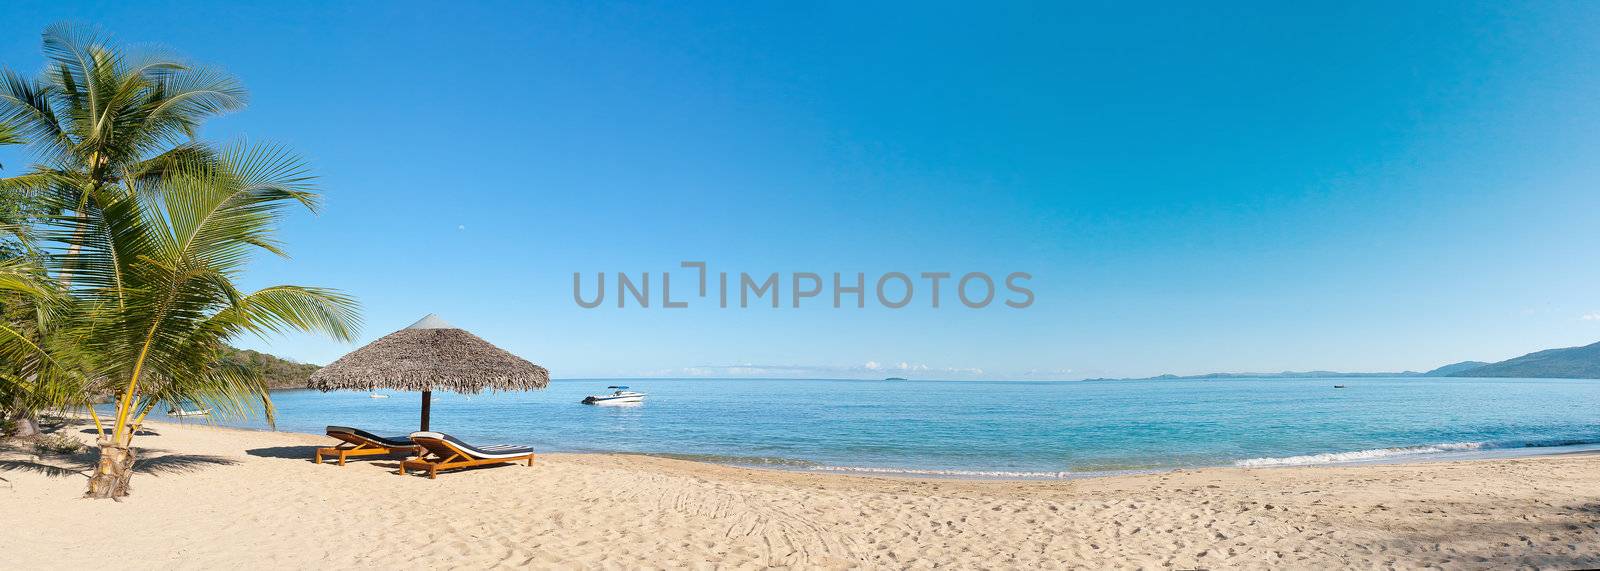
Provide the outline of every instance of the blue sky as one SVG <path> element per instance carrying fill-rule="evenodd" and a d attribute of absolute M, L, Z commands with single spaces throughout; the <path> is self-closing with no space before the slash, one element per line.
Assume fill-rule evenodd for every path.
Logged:
<path fill-rule="evenodd" d="M 313 162 L 327 197 L 323 214 L 294 216 L 281 230 L 294 259 L 262 259 L 247 284 L 293 283 L 344 288 L 364 303 L 365 343 L 432 311 L 566 377 L 711 375 L 984 378 L 1067 378 L 1252 370 L 1423 370 L 1462 359 L 1490 360 L 1600 340 L 1600 229 L 1600 4 L 1374 3 L 1182 5 L 799 5 L 545 4 L 287 3 L 242 7 L 183 2 L 109 3 L 10 2 L 0 20 L 0 64 L 32 73 L 42 64 L 37 34 L 52 21 L 95 23 L 125 43 L 156 43 L 236 73 L 252 91 L 250 108 L 207 125 L 206 139 L 284 142 Z M 1030 272 L 1033 307 L 863 309 L 801 308 L 580 309 L 571 299 L 572 272 L 664 272 L 690 284 L 682 259 L 733 272 Z M 241 343 L 291 358 L 324 364 L 354 347 L 297 336 Z M 27 161 L 15 151 L 0 151 L 10 172 Z"/>

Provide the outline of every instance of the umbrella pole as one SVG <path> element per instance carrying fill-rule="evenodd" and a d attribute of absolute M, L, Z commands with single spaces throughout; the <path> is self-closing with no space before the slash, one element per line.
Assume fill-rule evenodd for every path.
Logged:
<path fill-rule="evenodd" d="M 429 431 L 429 422 L 431 399 L 431 391 L 426 390 L 422 392 L 420 431 Z"/>

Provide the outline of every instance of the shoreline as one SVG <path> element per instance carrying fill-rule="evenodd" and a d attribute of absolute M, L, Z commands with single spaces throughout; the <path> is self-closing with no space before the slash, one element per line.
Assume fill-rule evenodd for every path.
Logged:
<path fill-rule="evenodd" d="M 58 569 L 103 564 L 107 552 L 139 569 L 238 566 L 369 568 L 396 565 L 433 567 L 613 567 L 986 568 L 1237 567 L 1302 568 L 1443 567 L 1600 567 L 1600 454 L 1581 454 L 1386 465 L 1184 469 L 1153 474 L 1040 481 L 907 478 L 746 468 L 642 455 L 569 453 L 539 454 L 533 466 L 506 465 L 439 474 L 439 479 L 395 475 L 395 459 L 361 459 L 342 466 L 310 462 L 314 448 L 331 444 L 326 436 L 155 422 L 136 442 L 139 457 L 131 495 L 122 502 L 79 500 L 94 454 L 38 457 L 14 447 L 0 448 L 0 505 L 31 514 L 13 533 L 12 562 L 19 568 Z M 88 521 L 103 529 L 162 529 L 162 542 L 141 533 L 95 534 L 96 550 L 83 550 Z M 67 429 L 84 440 L 93 438 L 79 426 Z"/>
<path fill-rule="evenodd" d="M 880 479 L 934 483 L 966 482 L 985 483 L 1063 483 L 1092 480 L 1228 471 L 1317 470 L 1327 468 L 1398 467 L 1419 468 L 1437 464 L 1468 464 L 1500 461 L 1592 456 L 1600 457 L 1600 443 L 1539 447 L 1501 448 L 1403 457 L 1307 464 L 1246 466 L 1242 465 L 1188 466 L 1142 470 L 1083 472 L 1061 472 L 1067 476 L 1056 478 L 971 477 L 929 474 L 915 469 L 865 468 L 859 472 L 824 469 L 793 468 L 720 462 L 693 458 L 691 454 L 611 451 L 564 451 L 538 452 L 539 457 L 584 458 L 625 458 L 648 459 L 726 469 L 784 474 L 800 474 L 826 477 Z M 164 420 L 146 420 L 143 430 L 153 430 L 157 437 L 161 430 L 198 430 L 219 433 L 237 433 L 243 435 L 280 435 L 304 441 L 307 446 L 331 446 L 338 443 L 325 435 L 294 431 L 229 426 L 217 424 L 172 422 Z M 93 454 L 93 423 L 86 418 L 70 420 L 68 430 L 78 431 Z M 135 449 L 143 448 L 144 436 L 135 439 Z"/>
<path fill-rule="evenodd" d="M 1473 448 L 1468 450 L 1446 450 L 1411 453 L 1406 450 L 1441 447 L 1450 445 L 1428 444 L 1368 450 L 1330 452 L 1272 458 L 1236 460 L 1231 464 L 1223 464 L 1074 472 L 1069 470 L 1053 472 L 1009 469 L 932 469 L 866 466 L 828 466 L 804 459 L 772 458 L 772 463 L 743 463 L 732 457 L 727 461 L 717 461 L 718 455 L 670 452 L 644 452 L 589 450 L 555 450 L 547 454 L 641 456 L 747 469 L 812 474 L 948 481 L 1043 482 L 1146 475 L 1213 469 L 1268 469 L 1397 465 L 1505 459 L 1600 453 L 1600 443 L 1575 443 L 1563 445 Z M 322 438 L 324 434 L 318 433 L 212 424 L 151 420 L 146 425 L 160 424 L 257 433 L 293 434 Z M 1279 461 L 1321 456 L 1358 456 L 1347 460 L 1249 464 L 1253 461 Z M 1363 454 L 1380 451 L 1403 451 L 1391 456 L 1362 458 Z"/>

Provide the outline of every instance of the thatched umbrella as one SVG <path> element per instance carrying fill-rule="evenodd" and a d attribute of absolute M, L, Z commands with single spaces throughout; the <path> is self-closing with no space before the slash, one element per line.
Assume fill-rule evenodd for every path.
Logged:
<path fill-rule="evenodd" d="M 310 380 L 310 387 L 324 391 L 393 389 L 422 391 L 420 430 L 429 430 L 431 392 L 435 389 L 475 395 L 485 389 L 500 391 L 544 389 L 549 383 L 549 375 L 546 369 L 501 349 L 466 331 L 452 326 L 432 313 L 407 328 L 394 332 L 348 354 L 314 373 Z"/>

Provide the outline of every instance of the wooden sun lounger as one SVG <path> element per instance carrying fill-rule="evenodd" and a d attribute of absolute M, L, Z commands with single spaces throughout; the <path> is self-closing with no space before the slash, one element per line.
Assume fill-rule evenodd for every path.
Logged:
<path fill-rule="evenodd" d="M 507 463 L 526 460 L 528 466 L 532 466 L 535 454 L 531 448 L 508 445 L 477 447 L 470 445 L 443 433 L 425 431 L 412 433 L 409 438 L 425 451 L 422 455 L 402 462 L 397 473 L 403 475 L 409 470 L 427 470 L 430 479 L 435 479 L 439 471 L 493 464 Z"/>
<path fill-rule="evenodd" d="M 327 426 L 326 431 L 328 436 L 344 441 L 339 446 L 318 448 L 315 453 L 315 463 L 321 464 L 324 456 L 338 456 L 338 465 L 343 466 L 347 457 L 375 455 L 410 454 L 420 453 L 420 449 L 417 445 L 407 440 L 378 436 L 359 429 L 339 426 Z"/>

